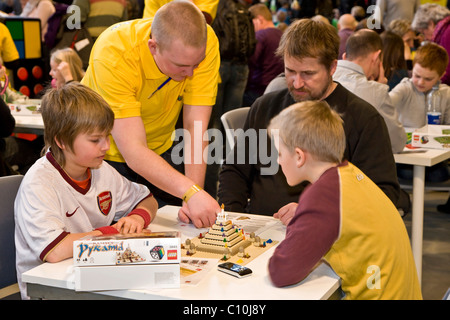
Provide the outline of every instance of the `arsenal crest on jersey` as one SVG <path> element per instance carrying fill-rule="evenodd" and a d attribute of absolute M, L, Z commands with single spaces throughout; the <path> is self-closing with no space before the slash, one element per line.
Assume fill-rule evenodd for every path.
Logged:
<path fill-rule="evenodd" d="M 97 200 L 98 206 L 103 215 L 108 215 L 111 209 L 112 203 L 112 196 L 110 191 L 104 191 L 97 196 Z"/>

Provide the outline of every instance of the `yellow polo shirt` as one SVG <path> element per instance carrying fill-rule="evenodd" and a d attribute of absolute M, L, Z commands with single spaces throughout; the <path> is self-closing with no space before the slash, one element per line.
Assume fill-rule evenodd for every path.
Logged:
<path fill-rule="evenodd" d="M 202 11 L 208 13 L 211 17 L 213 19 L 216 17 L 219 0 L 193 0 L 192 2 Z M 143 18 L 153 17 L 157 10 L 165 4 L 170 2 L 173 0 L 145 0 L 145 5 L 143 14 Z"/>
<path fill-rule="evenodd" d="M 193 76 L 179 82 L 172 80 L 157 90 L 169 77 L 160 72 L 148 47 L 152 19 L 138 19 L 116 24 L 104 31 L 96 41 L 91 53 L 88 69 L 81 83 L 95 90 L 109 103 L 115 114 L 116 119 L 131 117 L 141 117 L 145 127 L 148 147 L 160 155 L 171 147 L 173 142 L 171 138 L 180 112 L 183 104 L 209 106 L 215 105 L 220 63 L 218 40 L 212 28 L 208 25 L 206 57 L 194 71 Z M 125 162 L 112 138 L 111 147 L 107 154 L 105 159 L 121 162 Z"/>

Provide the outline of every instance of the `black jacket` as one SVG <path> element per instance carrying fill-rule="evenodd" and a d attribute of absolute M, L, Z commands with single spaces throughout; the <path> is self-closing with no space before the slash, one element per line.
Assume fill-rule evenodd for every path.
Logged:
<path fill-rule="evenodd" d="M 389 134 L 384 120 L 375 108 L 346 89 L 338 83 L 336 89 L 324 100 L 341 115 L 344 121 L 344 128 L 347 140 L 347 144 L 343 160 L 348 160 L 360 169 L 380 187 L 396 206 L 400 195 L 400 188 L 397 177 L 395 163 L 390 144 Z M 303 183 L 295 187 L 289 187 L 280 167 L 276 174 L 262 175 L 261 170 L 271 165 L 262 165 L 257 144 L 253 143 L 245 146 L 245 164 L 239 164 L 237 156 L 242 156 L 242 152 L 235 152 L 243 146 L 238 144 L 228 156 L 219 175 L 219 183 L 218 196 L 220 204 L 224 203 L 227 211 L 246 212 L 267 215 L 271 215 L 278 211 L 281 207 L 291 202 L 297 202 L 300 194 L 307 183 Z M 252 105 L 244 126 L 244 132 L 250 128 L 257 129 L 258 143 L 266 137 L 259 136 L 267 133 L 258 129 L 265 129 L 272 118 L 285 108 L 295 103 L 289 93 L 288 88 L 263 95 Z M 274 153 L 276 162 L 276 151 L 267 137 L 267 154 Z M 268 160 L 263 157 L 262 161 Z"/>

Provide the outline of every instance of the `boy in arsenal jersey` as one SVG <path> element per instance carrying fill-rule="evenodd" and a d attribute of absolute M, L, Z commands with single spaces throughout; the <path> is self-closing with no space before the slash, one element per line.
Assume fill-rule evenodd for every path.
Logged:
<path fill-rule="evenodd" d="M 294 215 L 276 216 L 287 225 L 286 238 L 278 245 L 269 261 L 269 272 L 273 285 L 280 287 L 295 284 L 303 280 L 323 259 L 341 279 L 341 286 L 345 299 L 422 299 L 418 278 L 407 232 L 403 222 L 395 206 L 380 188 L 353 164 L 343 158 L 346 140 L 341 117 L 324 101 L 305 101 L 293 105 L 283 110 L 270 121 L 269 130 L 278 151 L 278 161 L 289 185 L 295 185 L 305 180 L 310 182 L 301 195 Z"/>
<path fill-rule="evenodd" d="M 78 83 L 72 82 L 58 89 L 53 89 L 46 93 L 42 101 L 41 108 L 44 125 L 45 155 L 30 168 L 24 177 L 15 200 L 15 235 L 17 274 L 22 298 L 27 299 L 26 286 L 21 280 L 22 273 L 44 262 L 58 262 L 73 256 L 73 241 L 88 235 L 96 235 L 120 233 L 138 233 L 147 227 L 156 215 L 157 203 L 147 187 L 127 180 L 107 163 L 103 159 L 110 144 L 110 135 L 114 122 L 114 113 L 102 97 L 91 89 Z"/>

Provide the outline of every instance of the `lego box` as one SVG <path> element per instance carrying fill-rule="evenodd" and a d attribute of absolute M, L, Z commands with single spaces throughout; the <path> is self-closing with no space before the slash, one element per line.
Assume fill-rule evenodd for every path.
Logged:
<path fill-rule="evenodd" d="M 108 235 L 93 237 L 86 237 L 73 242 L 73 256 L 74 266 L 98 266 L 152 264 L 158 264 L 162 263 L 166 264 L 177 263 L 179 264 L 181 259 L 180 242 L 180 233 L 176 231 L 171 231 L 167 232 L 151 232 L 132 235 Z"/>
<path fill-rule="evenodd" d="M 139 265 L 98 266 L 82 267 L 74 267 L 75 279 L 75 291 L 81 291 L 121 290 L 146 289 L 180 288 L 180 264 L 141 264 Z"/>
<path fill-rule="evenodd" d="M 445 149 L 450 148 L 450 126 L 446 125 L 427 125 L 415 130 L 412 134 L 412 143 L 411 143 L 413 147 L 418 147 L 434 149 Z"/>

